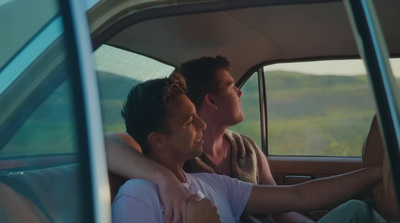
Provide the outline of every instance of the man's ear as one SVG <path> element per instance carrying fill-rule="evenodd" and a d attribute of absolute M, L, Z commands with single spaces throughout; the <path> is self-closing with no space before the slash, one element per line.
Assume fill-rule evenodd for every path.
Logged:
<path fill-rule="evenodd" d="M 147 139 L 151 147 L 155 149 L 162 149 L 165 147 L 163 147 L 166 137 L 164 134 L 156 132 L 153 132 L 149 134 Z"/>
<path fill-rule="evenodd" d="M 204 101 L 207 105 L 208 106 L 209 106 L 214 109 L 217 109 L 217 106 L 214 100 L 212 95 L 209 93 L 205 95 L 205 97 Z"/>

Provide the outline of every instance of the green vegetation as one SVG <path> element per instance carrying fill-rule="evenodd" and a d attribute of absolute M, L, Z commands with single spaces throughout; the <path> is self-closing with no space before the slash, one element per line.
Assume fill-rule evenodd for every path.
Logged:
<path fill-rule="evenodd" d="M 269 154 L 278 155 L 309 155 L 360 156 L 362 143 L 368 131 L 370 122 L 375 111 L 375 107 L 366 76 L 318 76 L 299 73 L 277 71 L 266 74 L 268 115 L 268 144 Z M 73 102 L 71 101 L 69 87 L 66 82 L 57 89 L 29 119 L 19 132 L 2 151 L 0 156 L 6 157 L 21 154 L 26 154 L 24 150 L 32 150 L 31 154 L 76 152 L 75 132 L 73 110 Z M 98 83 L 100 92 L 104 132 L 119 132 L 126 131 L 120 113 L 124 101 L 131 87 L 141 82 L 127 77 L 104 72 L 98 72 Z M 246 117 L 244 122 L 231 128 L 234 130 L 253 138 L 257 144 L 261 146 L 258 86 L 257 79 L 254 75 L 243 87 L 242 106 Z"/>
<path fill-rule="evenodd" d="M 275 71 L 266 74 L 268 117 L 268 153 L 274 155 L 304 155 L 327 156 L 361 156 L 362 146 L 375 110 L 375 106 L 372 93 L 366 76 L 337 76 L 331 75 L 321 76 L 292 72 Z M 259 116 L 258 105 L 258 96 L 254 92 L 257 88 L 257 79 L 250 79 L 243 88 L 243 107 L 246 118 L 244 123 L 231 128 L 250 136 L 260 145 L 261 137 L 259 132 L 260 126 L 256 121 Z"/>

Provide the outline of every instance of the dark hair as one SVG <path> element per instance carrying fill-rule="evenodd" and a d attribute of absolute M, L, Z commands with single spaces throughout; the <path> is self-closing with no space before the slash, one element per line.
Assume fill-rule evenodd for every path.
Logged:
<path fill-rule="evenodd" d="M 158 79 L 149 80 L 139 84 L 131 89 L 123 106 L 121 114 L 125 121 L 126 129 L 129 135 L 133 137 L 141 147 L 143 154 L 148 154 L 150 146 L 147 140 L 148 135 L 152 132 L 159 132 L 167 134 L 170 132 L 166 122 L 166 110 L 165 103 L 169 100 L 175 98 L 179 95 L 186 94 L 186 86 L 185 81 L 182 75 L 174 71 L 169 77 Z"/>
<path fill-rule="evenodd" d="M 222 56 L 218 56 L 214 57 L 203 57 L 186 62 L 181 65 L 178 71 L 185 77 L 188 90 L 188 96 L 194 104 L 197 110 L 199 110 L 206 94 L 219 91 L 219 81 L 216 76 L 216 73 L 221 70 L 229 70 L 230 66 L 230 62 L 226 58 Z"/>

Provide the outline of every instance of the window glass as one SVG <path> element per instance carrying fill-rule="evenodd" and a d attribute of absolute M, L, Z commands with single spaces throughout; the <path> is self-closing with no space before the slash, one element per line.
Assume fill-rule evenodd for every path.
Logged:
<path fill-rule="evenodd" d="M 363 142 L 367 134 L 373 116 L 376 112 L 375 102 L 363 62 L 359 60 L 343 60 L 339 61 L 327 61 L 279 64 L 264 67 L 265 74 L 268 116 L 268 154 L 273 155 L 335 156 L 361 156 Z"/>
<path fill-rule="evenodd" d="M 71 91 L 71 86 L 69 81 L 65 81 L 61 86 L 50 95 L 32 114 L 24 123 L 4 148 L 0 152 L 0 157 L 35 155 L 67 153 L 77 153 L 77 149 L 75 123 L 73 112 L 73 105 Z"/>
<path fill-rule="evenodd" d="M 75 89 L 71 80 L 71 75 L 76 74 L 69 69 L 76 64 L 71 61 L 69 55 L 76 53 L 69 50 L 75 48 L 67 43 L 66 39 L 74 38 L 73 34 L 67 35 L 64 31 L 63 20 L 58 0 L 37 1 L 33 0 L 13 0 L 0 2 L 1 35 L 0 40 L 0 136 L 0 182 L 9 186 L 5 189 L 12 192 L 11 196 L 3 198 L 5 204 L 11 204 L 9 209 L 34 210 L 31 217 L 33 222 L 90 222 L 87 217 L 93 214 L 90 200 L 93 195 L 87 196 L 83 193 L 91 192 L 90 185 L 87 179 L 92 179 L 89 175 L 89 165 L 80 165 L 88 162 L 87 156 L 79 156 L 87 153 L 87 147 L 77 145 L 78 128 L 76 115 L 77 104 L 73 96 Z M 2 222 L 20 222 L 16 220 L 19 216 L 12 212 L 2 210 L 1 218 Z M 29 202 L 29 208 L 18 205 L 21 198 Z M 75 11 L 72 15 L 79 13 Z"/>
<path fill-rule="evenodd" d="M 0 128 L 4 131 L 12 132 L 11 138 L 7 139 L 6 143 L 0 151 L 0 157 L 6 157 L 36 155 L 44 155 L 66 153 L 76 153 L 78 149 L 76 143 L 76 133 L 75 118 L 73 114 L 74 106 L 72 99 L 72 86 L 68 80 L 69 72 L 66 57 L 67 47 L 64 39 L 62 19 L 60 15 L 58 1 L 51 1 L 44 7 L 39 7 L 40 4 L 34 4 L 29 1 L 7 1 L 0 6 L 0 11 L 13 11 L 1 15 L 6 17 L 8 22 L 3 29 L 8 30 L 10 24 L 30 24 L 26 33 L 21 37 L 17 31 L 6 32 L 6 37 L 11 39 L 7 45 L 14 46 L 14 50 L 2 51 L 3 58 L 10 58 L 1 71 L 1 88 L 0 97 L 1 103 L 4 107 L 0 113 L 1 122 L 8 123 L 13 119 L 16 124 L 7 129 Z M 19 15 L 18 19 L 14 15 Z M 17 115 L 17 119 L 12 118 Z"/>
<path fill-rule="evenodd" d="M 39 32 L 58 12 L 57 7 L 57 1 L 51 0 L 44 0 L 38 5 L 36 1 L 26 0 L 13 0 L 11 1 L 0 1 L 0 21 L 8 21 L 0 23 L 1 37 L 0 67 L 0 71 L 6 63 L 8 61 L 20 50 L 34 38 Z M 15 27 L 24 27 L 19 29 Z M 39 11 L 41 13 L 35 13 Z M 14 12 L 18 11 L 18 13 Z"/>
<path fill-rule="evenodd" d="M 260 113 L 260 106 L 259 97 L 258 76 L 255 72 L 246 82 L 241 88 L 243 94 L 241 97 L 242 104 L 241 106 L 245 117 L 244 121 L 232 127 L 229 129 L 248 136 L 253 139 L 256 144 L 261 148 L 261 136 Z"/>
<path fill-rule="evenodd" d="M 123 103 L 132 87 L 144 81 L 156 78 L 165 77 L 172 73 L 174 67 L 162 63 L 144 56 L 130 52 L 114 47 L 107 45 L 101 45 L 93 54 L 97 73 L 101 102 L 104 132 L 121 132 L 125 131 L 125 125 L 121 116 L 121 110 Z"/>

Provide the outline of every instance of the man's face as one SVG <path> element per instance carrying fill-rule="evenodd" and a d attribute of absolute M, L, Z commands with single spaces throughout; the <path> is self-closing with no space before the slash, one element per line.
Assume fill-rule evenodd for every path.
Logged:
<path fill-rule="evenodd" d="M 235 86 L 233 78 L 227 70 L 221 70 L 217 72 L 217 80 L 219 80 L 219 93 L 213 93 L 213 98 L 216 105 L 218 109 L 218 115 L 217 119 L 224 125 L 228 125 L 230 126 L 238 124 L 244 120 L 244 115 L 241 106 L 241 100 L 240 98 L 242 94 L 241 90 Z"/>
<path fill-rule="evenodd" d="M 173 152 L 176 157 L 184 160 L 185 161 L 201 155 L 203 151 L 202 144 L 203 146 L 203 136 L 202 132 L 205 130 L 206 126 L 203 120 L 198 117 L 196 113 L 196 110 L 194 105 L 187 96 L 182 94 L 166 103 L 167 117 L 167 125 L 169 126 L 170 132 L 167 136 L 167 140 L 166 145 L 169 151 Z"/>

